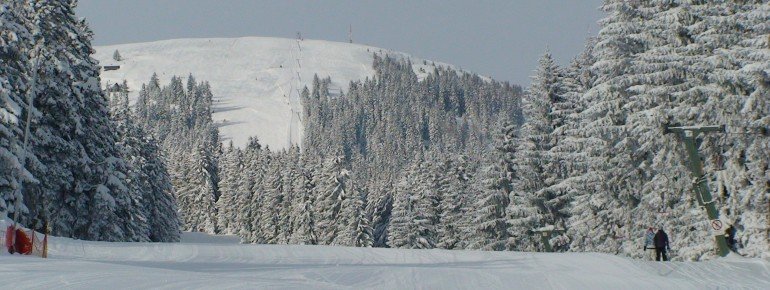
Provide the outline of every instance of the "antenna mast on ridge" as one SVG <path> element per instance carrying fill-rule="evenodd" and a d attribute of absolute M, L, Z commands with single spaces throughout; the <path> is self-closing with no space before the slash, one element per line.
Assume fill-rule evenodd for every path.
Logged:
<path fill-rule="evenodd" d="M 353 43 L 353 37 L 352 28 L 352 24 L 350 24 L 349 27 L 348 37 L 349 39 L 349 43 Z"/>

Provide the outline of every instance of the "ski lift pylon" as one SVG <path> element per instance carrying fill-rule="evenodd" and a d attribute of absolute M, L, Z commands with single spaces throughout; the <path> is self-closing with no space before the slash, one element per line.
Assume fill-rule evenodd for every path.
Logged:
<path fill-rule="evenodd" d="M 660 207 L 659 205 L 657 214 L 660 216 L 667 216 L 668 214 L 666 200 L 666 193 L 669 191 L 666 189 L 672 185 L 669 182 L 670 180 L 667 175 L 663 174 L 659 174 L 658 176 L 660 176 L 664 179 L 663 182 L 665 188 L 663 189 L 659 189 L 660 193 Z"/>

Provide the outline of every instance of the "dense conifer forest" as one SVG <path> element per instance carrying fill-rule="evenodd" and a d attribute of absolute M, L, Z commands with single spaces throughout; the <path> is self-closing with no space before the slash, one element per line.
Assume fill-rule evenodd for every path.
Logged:
<path fill-rule="evenodd" d="M 540 232 L 557 229 L 546 239 L 555 251 L 600 252 L 636 257 L 644 255 L 642 233 L 648 227 L 666 228 L 679 260 L 700 260 L 714 256 L 712 234 L 702 203 L 716 203 L 722 219 L 731 225 L 725 232 L 732 251 L 753 258 L 770 249 L 770 5 L 765 1 L 638 1 L 608 0 L 600 7 L 604 13 L 599 34 L 586 40 L 584 51 L 563 67 L 546 50 L 526 88 L 437 65 L 424 77 L 416 72 L 411 60 L 379 53 L 373 55 L 374 77 L 352 82 L 339 93 L 330 93 L 331 78 L 317 77 L 301 92 L 303 143 L 281 150 L 271 150 L 255 136 L 242 148 L 223 144 L 211 112 L 217 105 L 209 84 L 190 75 L 162 85 L 156 75 L 140 88 L 129 88 L 125 83 L 99 88 L 99 66 L 91 57 L 91 32 L 84 22 L 76 20 L 68 1 L 6 2 L 0 12 L 0 211 L 38 229 L 48 222 L 56 235 L 107 241 L 179 241 L 179 230 L 238 235 L 247 243 L 529 251 L 546 251 Z M 704 135 L 698 144 L 714 199 L 706 202 L 692 194 L 694 185 L 681 139 L 664 131 L 666 126 L 724 125 L 727 132 Z M 129 104 L 128 89 L 139 90 L 137 101 Z M 27 96 L 34 96 L 33 106 L 27 106 Z"/>

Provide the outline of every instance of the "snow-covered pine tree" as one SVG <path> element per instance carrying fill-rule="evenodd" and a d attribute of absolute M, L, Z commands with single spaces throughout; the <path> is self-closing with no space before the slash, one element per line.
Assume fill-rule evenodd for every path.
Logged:
<path fill-rule="evenodd" d="M 414 180 L 415 201 L 413 211 L 414 209 L 413 223 L 415 223 L 415 229 L 417 234 L 415 248 L 421 248 L 426 249 L 435 248 L 438 241 L 438 235 L 437 230 L 440 212 L 439 211 L 439 194 L 436 185 L 436 176 L 438 173 L 433 170 L 432 164 L 434 164 L 437 157 L 429 153 L 424 160 L 418 160 L 418 170 L 415 176 L 411 176 Z"/>
<path fill-rule="evenodd" d="M 477 192 L 478 196 L 473 206 L 473 218 L 472 222 L 475 228 L 475 234 L 469 242 L 468 249 L 475 249 L 497 251 L 505 250 L 509 239 L 508 228 L 508 219 L 506 210 L 509 205 L 510 201 L 508 196 L 510 192 L 506 188 L 510 182 L 498 164 L 491 162 L 487 165 L 480 167 L 478 172 L 474 175 L 477 177 L 472 185 L 472 191 Z"/>
<path fill-rule="evenodd" d="M 185 160 L 180 170 L 180 178 L 174 180 L 182 225 L 183 229 L 189 231 L 200 231 L 209 233 L 213 233 L 217 232 L 216 225 L 216 217 L 215 194 L 211 171 L 212 165 L 209 156 L 211 156 L 210 149 L 204 144 L 198 143 L 189 158 Z"/>
<path fill-rule="evenodd" d="M 752 1 L 745 5 L 736 18 L 746 21 L 740 27 L 747 27 L 748 35 L 740 42 L 741 46 L 734 46 L 741 61 L 741 68 L 732 75 L 737 76 L 747 76 L 743 79 L 748 82 L 753 90 L 746 92 L 743 104 L 739 115 L 743 116 L 743 130 L 751 134 L 752 140 L 746 143 L 746 176 L 749 181 L 744 188 L 731 196 L 734 201 L 733 208 L 727 208 L 733 215 L 735 232 L 733 238 L 738 244 L 735 248 L 738 253 L 756 258 L 770 251 L 770 155 L 766 153 L 770 151 L 770 64 L 768 52 L 770 48 L 770 28 L 767 24 L 770 20 L 770 3 L 763 1 Z"/>
<path fill-rule="evenodd" d="M 768 150 L 770 121 L 770 106 L 768 95 L 770 63 L 768 53 L 770 28 L 767 24 L 770 19 L 770 4 L 766 1 L 720 1 L 700 5 L 704 24 L 702 33 L 696 34 L 695 41 L 712 54 L 709 58 L 701 57 L 695 60 L 704 63 L 707 82 L 701 83 L 696 88 L 700 95 L 698 100 L 706 103 L 700 108 L 707 113 L 705 121 L 726 125 L 728 134 L 707 140 L 701 149 L 706 157 L 707 173 L 722 169 L 716 175 L 716 181 L 712 187 L 713 195 L 722 202 L 721 216 L 732 223 L 729 244 L 740 254 L 757 257 L 770 248 L 770 203 L 767 199 L 770 195 Z M 708 239 L 704 239 L 706 246 L 712 246 Z M 717 162 L 725 165 L 715 166 Z"/>
<path fill-rule="evenodd" d="M 134 213 L 131 219 L 137 222 L 134 231 L 141 232 L 141 235 L 135 235 L 137 241 L 172 242 L 179 241 L 179 221 L 177 214 L 176 202 L 174 198 L 170 179 L 157 144 L 154 139 L 146 134 L 133 120 L 128 101 L 128 86 L 124 83 L 120 86 L 120 90 L 110 92 L 110 116 L 115 126 L 119 144 L 122 151 L 121 155 L 127 164 L 128 172 L 127 185 L 129 189 L 134 207 L 141 208 L 141 212 Z"/>
<path fill-rule="evenodd" d="M 591 69 L 596 75 L 596 82 L 583 96 L 582 101 L 586 107 L 581 113 L 581 135 L 590 140 L 586 153 L 588 159 L 597 161 L 591 163 L 583 174 L 586 190 L 575 195 L 568 224 L 568 236 L 572 237 L 571 250 L 580 251 L 596 251 L 618 253 L 622 251 L 622 244 L 627 236 L 617 230 L 633 224 L 632 209 L 638 205 L 639 193 L 634 191 L 639 185 L 637 171 L 633 164 L 634 156 L 632 136 L 628 132 L 626 111 L 624 107 L 628 100 L 626 85 L 631 82 L 626 77 L 630 72 L 630 66 L 634 55 L 642 51 L 645 47 L 642 25 L 646 19 L 644 13 L 644 3 L 635 1 L 607 0 L 600 8 L 608 15 L 600 21 L 601 27 L 593 52 L 597 59 Z"/>
<path fill-rule="evenodd" d="M 259 225 L 263 235 L 264 243 L 272 244 L 276 244 L 281 242 L 280 238 L 282 233 L 281 222 L 281 216 L 284 211 L 283 206 L 284 193 L 285 193 L 282 173 L 284 160 L 286 156 L 279 156 L 272 159 L 268 166 L 265 177 L 264 183 L 262 187 L 262 197 L 260 207 L 260 216 Z"/>
<path fill-rule="evenodd" d="M 557 141 L 549 153 L 551 161 L 556 169 L 553 173 L 556 179 L 550 189 L 569 202 L 561 210 L 563 215 L 569 216 L 573 211 L 572 206 L 583 206 L 574 201 L 575 197 L 581 193 L 589 190 L 591 176 L 586 176 L 585 172 L 590 164 L 598 162 L 598 160 L 588 158 L 587 153 L 595 137 L 581 135 L 582 121 L 580 115 L 585 107 L 581 100 L 582 96 L 594 83 L 595 77 L 590 68 L 596 60 L 593 54 L 593 48 L 595 44 L 595 39 L 591 38 L 587 41 L 584 51 L 574 59 L 566 69 L 562 80 L 563 84 L 562 103 L 554 108 L 560 112 L 560 124 L 555 127 L 551 137 Z M 562 233 L 557 241 L 552 242 L 553 250 L 560 251 L 569 249 L 570 236 Z M 565 223 L 556 223 L 556 227 L 565 227 Z"/>
<path fill-rule="evenodd" d="M 259 204 L 253 202 L 256 198 L 255 186 L 262 181 L 263 176 L 261 147 L 255 138 L 251 138 L 247 146 L 243 150 L 242 154 L 243 164 L 243 169 L 238 174 L 236 190 L 237 190 L 236 198 L 235 214 L 233 223 L 237 233 L 241 236 L 244 241 L 255 242 L 255 236 L 261 236 L 261 234 L 255 233 L 258 229 L 254 227 L 254 222 L 258 220 L 258 208 Z"/>
<path fill-rule="evenodd" d="M 199 83 L 196 89 L 194 94 L 195 98 L 193 102 L 194 106 L 191 112 L 194 116 L 194 124 L 197 124 L 199 126 L 202 124 L 210 124 L 214 121 L 212 120 L 213 108 L 213 96 L 210 85 L 207 81 L 202 81 L 204 82 Z"/>
<path fill-rule="evenodd" d="M 693 61 L 702 51 L 701 47 L 692 43 L 692 27 L 699 27 L 698 19 L 688 3 L 678 3 L 670 2 L 640 10 L 646 20 L 639 37 L 646 45 L 646 49 L 633 56 L 634 61 L 629 64 L 628 72 L 623 76 L 628 97 L 625 108 L 627 132 L 632 136 L 630 162 L 637 172 L 635 190 L 640 203 L 629 213 L 634 217 L 623 231 L 632 239 L 624 240 L 622 252 L 631 256 L 642 257 L 645 252 L 637 250 L 643 247 L 642 233 L 648 227 L 663 227 L 669 230 L 674 247 L 682 249 L 694 244 L 686 242 L 685 235 L 693 235 L 686 231 L 674 231 L 670 230 L 691 227 L 694 223 L 705 220 L 705 216 L 700 218 L 690 213 L 693 206 L 691 197 L 689 171 L 684 165 L 682 145 L 676 136 L 663 134 L 665 125 L 670 122 L 694 124 L 677 112 L 681 104 L 677 104 L 688 92 L 697 81 L 686 77 L 702 70 Z M 672 211 L 672 207 L 686 209 L 684 212 Z"/>
<path fill-rule="evenodd" d="M 255 243 L 266 243 L 266 237 L 269 233 L 264 233 L 262 225 L 264 219 L 270 219 L 270 216 L 263 216 L 265 211 L 263 207 L 268 205 L 265 201 L 267 181 L 269 177 L 268 173 L 270 164 L 273 162 L 273 155 L 268 146 L 264 150 L 254 149 L 254 147 L 246 147 L 253 151 L 253 156 L 249 165 L 254 181 L 249 188 L 251 199 L 245 206 L 248 210 L 245 216 L 246 222 L 251 223 L 251 229 L 249 240 Z"/>
<path fill-rule="evenodd" d="M 170 242 L 179 241 L 180 237 L 176 205 L 169 176 L 158 146 L 154 139 L 146 134 L 141 127 L 136 124 L 130 110 L 127 86 L 125 82 L 120 87 L 120 90 L 110 93 L 110 115 L 116 127 L 116 131 L 122 151 L 122 157 L 128 164 L 128 176 L 127 183 L 133 200 L 134 206 L 142 209 L 139 215 L 132 217 L 136 220 L 141 220 L 140 226 L 145 228 L 139 230 L 145 233 L 138 240 L 147 240 L 157 242 Z"/>
<path fill-rule="evenodd" d="M 306 244 L 310 245 L 317 244 L 317 239 L 315 231 L 315 227 L 316 219 L 314 215 L 315 211 L 314 207 L 315 201 L 315 184 L 313 184 L 313 175 L 315 171 L 311 162 L 303 158 L 301 159 L 300 174 L 294 181 L 293 186 L 295 198 L 291 208 L 292 212 L 292 227 L 294 230 L 289 240 L 289 244 Z"/>
<path fill-rule="evenodd" d="M 350 183 L 350 172 L 346 167 L 345 158 L 339 157 L 330 157 L 325 159 L 321 171 L 315 184 L 317 185 L 316 210 L 316 232 L 318 239 L 318 244 L 327 245 L 341 243 L 336 240 L 341 227 L 348 226 L 340 223 L 340 215 L 342 210 L 343 200 L 349 196 L 354 190 Z"/>
<path fill-rule="evenodd" d="M 26 109 L 26 93 L 29 80 L 25 76 L 29 70 L 30 46 L 33 42 L 30 30 L 31 21 L 25 13 L 25 7 L 22 1 L 5 1 L 0 6 L 0 170 L 0 219 L 6 215 L 13 216 L 15 212 L 24 213 L 26 208 L 16 208 L 16 204 L 25 207 L 22 194 L 19 188 L 24 182 L 31 182 L 35 179 L 27 170 L 25 165 L 21 163 L 21 155 L 25 154 L 34 159 L 30 151 L 22 153 L 23 147 L 22 142 L 25 122 L 24 118 L 29 112 L 25 113 Z"/>
<path fill-rule="evenodd" d="M 437 174 L 436 181 L 438 193 L 440 194 L 440 202 L 438 208 L 440 214 L 437 230 L 438 237 L 437 247 L 444 249 L 464 249 L 467 245 L 467 241 L 470 239 L 469 232 L 471 226 L 470 219 L 471 213 L 469 212 L 471 204 L 470 186 L 471 180 L 468 171 L 468 167 L 469 163 L 466 156 L 462 155 L 450 155 L 452 156 L 441 157 L 440 161 L 434 165 L 433 171 Z"/>
<path fill-rule="evenodd" d="M 148 240 L 155 242 L 177 242 L 181 239 L 180 232 L 180 223 L 178 212 L 177 202 L 174 196 L 174 191 L 166 165 L 162 158 L 162 154 L 161 149 L 154 138 L 148 135 L 142 131 L 141 127 L 135 127 L 138 136 L 144 136 L 144 145 L 138 155 L 143 157 L 144 163 L 138 168 L 144 175 L 146 191 L 145 200 L 145 215 L 148 220 L 150 230 Z"/>
<path fill-rule="evenodd" d="M 432 157 L 417 156 L 408 170 L 404 171 L 396 190 L 399 202 L 394 201 L 393 214 L 398 214 L 399 218 L 396 224 L 395 215 L 389 230 L 390 234 L 391 247 L 426 249 L 435 248 L 438 240 L 437 227 L 439 220 L 439 197 L 435 185 L 435 173 L 431 171 Z"/>
<path fill-rule="evenodd" d="M 69 92 L 64 90 L 70 86 L 59 86 L 59 84 L 71 82 L 65 74 L 52 75 L 54 68 L 52 64 L 54 57 L 50 51 L 62 46 L 62 40 L 55 37 L 56 32 L 48 23 L 53 18 L 61 18 L 61 15 L 56 15 L 49 6 L 37 7 L 27 4 L 26 8 L 36 27 L 33 35 L 37 41 L 32 41 L 35 45 L 37 68 L 29 68 L 37 71 L 38 78 L 36 88 L 26 88 L 34 95 L 34 107 L 40 111 L 40 117 L 36 116 L 35 125 L 31 130 L 30 144 L 39 163 L 32 162 L 28 167 L 40 180 L 35 195 L 25 193 L 26 202 L 33 205 L 30 209 L 30 216 L 41 221 L 47 217 L 50 217 L 54 235 L 86 237 L 87 231 L 84 224 L 88 219 L 84 218 L 80 224 L 74 224 L 78 218 L 76 213 L 82 209 L 74 207 L 85 207 L 90 202 L 83 188 L 88 183 L 83 176 L 73 177 L 81 147 L 68 136 L 74 136 L 74 127 L 80 123 L 77 105 Z M 61 29 L 75 30 L 73 22 L 65 22 Z M 77 177 L 79 186 L 77 189 L 71 188 Z M 67 203 L 67 207 L 62 204 L 47 204 L 56 202 Z M 48 112 L 54 112 L 56 107 L 58 114 L 44 114 Z M 79 233 L 74 233 L 74 228 L 80 228 Z M 58 209 L 54 213 L 48 209 Z M 62 64 L 69 64 L 65 59 Z M 61 156 L 55 156 L 59 151 Z M 27 223 L 33 223 L 30 219 Z M 63 196 L 59 197 L 60 192 Z"/>
<path fill-rule="evenodd" d="M 353 246 L 360 247 L 372 247 L 374 243 L 373 231 L 370 220 L 365 210 L 366 200 L 361 193 L 357 193 L 351 200 L 352 205 L 350 205 L 353 216 L 350 220 L 350 227 L 354 229 Z"/>
<path fill-rule="evenodd" d="M 415 162 L 407 168 L 399 178 L 394 190 L 391 216 L 387 231 L 387 246 L 394 248 L 414 248 L 417 243 L 417 236 L 416 225 L 414 222 L 416 197 L 415 191 L 414 176 L 418 173 L 419 164 Z"/>
<path fill-rule="evenodd" d="M 220 231 L 225 234 L 234 234 L 238 230 L 235 226 L 236 214 L 237 209 L 236 200 L 239 198 L 238 193 L 238 184 L 240 176 L 239 174 L 243 169 L 240 150 L 234 147 L 231 141 L 222 154 L 220 165 L 220 173 L 221 179 L 219 184 L 220 196 L 216 203 L 218 218 L 217 224 Z"/>
<path fill-rule="evenodd" d="M 353 186 L 354 192 L 348 190 L 342 200 L 339 221 L 339 229 L 336 237 L 332 245 L 364 247 L 370 247 L 373 243 L 372 230 L 369 225 L 369 221 L 364 209 L 364 198 L 361 193 Z"/>
<path fill-rule="evenodd" d="M 386 247 L 388 239 L 388 226 L 390 221 L 393 203 L 393 186 L 391 182 L 387 180 L 369 180 L 370 184 L 367 186 L 368 192 L 367 212 L 371 219 L 371 224 L 373 236 L 373 246 L 378 247 Z"/>
<path fill-rule="evenodd" d="M 206 82 L 197 83 L 192 75 L 188 76 L 186 87 L 181 78 L 174 76 L 167 86 L 161 87 L 157 74 L 153 74 L 148 83 L 142 86 L 135 106 L 137 123 L 158 140 L 163 153 L 166 159 L 172 183 L 177 190 L 175 194 L 179 199 L 178 212 L 185 214 L 195 213 L 197 221 L 205 224 L 190 224 L 189 216 L 185 216 L 183 228 L 189 230 L 218 231 L 217 225 L 219 218 L 217 211 L 218 207 L 208 207 L 209 200 L 204 191 L 215 201 L 220 198 L 219 163 L 221 148 L 217 127 L 211 121 L 211 94 Z M 229 180 L 223 183 L 228 189 L 229 196 L 225 196 L 223 203 L 232 202 L 235 188 L 242 189 L 242 184 L 235 185 Z M 235 218 L 227 221 L 243 224 L 243 219 Z M 250 188 L 244 197 L 249 200 L 252 198 Z M 197 198 L 203 201 L 201 204 L 189 202 Z M 199 112 L 205 112 L 210 116 L 198 117 Z M 239 177 L 228 174 L 228 178 L 235 179 Z M 248 204 L 239 199 L 238 204 Z M 227 168 L 235 172 L 238 168 Z M 222 214 L 236 216 L 227 212 Z M 191 163 L 195 164 L 191 169 Z M 248 223 L 253 222 L 249 218 Z"/>
<path fill-rule="evenodd" d="M 138 154 L 143 145 L 140 139 L 141 137 L 137 135 L 131 117 L 127 90 L 124 87 L 116 91 L 111 91 L 108 93 L 109 101 L 110 116 L 115 128 L 118 144 L 121 150 L 121 157 L 125 159 L 127 164 L 127 172 L 126 185 L 130 194 L 131 204 L 132 208 L 140 208 L 143 210 L 132 211 L 130 218 L 134 222 L 128 230 L 130 235 L 135 237 L 134 241 L 147 241 L 150 234 L 146 207 L 153 203 L 151 200 L 144 200 L 151 194 L 145 186 L 146 178 L 141 170 L 142 163 L 145 163 L 144 157 Z"/>
<path fill-rule="evenodd" d="M 722 205 L 721 216 L 740 225 L 744 214 L 753 226 L 734 225 L 730 242 L 736 250 L 744 247 L 743 241 L 766 248 L 766 234 L 758 224 L 766 224 L 766 186 L 745 191 L 746 185 L 765 184 L 766 179 L 756 182 L 747 178 L 748 163 L 766 164 L 762 156 L 747 157 L 748 148 L 766 141 L 760 130 L 751 133 L 752 128 L 765 128 L 763 121 L 756 127 L 748 124 L 747 120 L 762 120 L 763 113 L 752 114 L 745 104 L 760 113 L 766 106 L 753 96 L 762 96 L 766 82 L 766 73 L 756 73 L 766 67 L 767 57 L 756 53 L 757 49 L 763 49 L 766 42 L 767 3 L 753 2 L 674 2 L 658 3 L 609 1 L 603 6 L 610 14 L 604 21 L 595 51 L 598 61 L 592 66 L 598 81 L 583 97 L 585 109 L 581 114 L 584 140 L 599 137 L 599 142 L 591 141 L 586 148 L 588 169 L 582 177 L 599 176 L 599 178 L 580 179 L 587 189 L 607 194 L 578 194 L 571 209 L 573 216 L 570 223 L 573 250 L 585 250 L 584 245 L 599 242 L 598 250 L 639 256 L 641 241 L 634 233 L 648 226 L 660 226 L 670 229 L 692 229 L 670 231 L 673 245 L 680 249 L 678 257 L 682 259 L 701 259 L 713 256 L 713 240 L 710 236 L 704 212 L 696 209 L 698 203 L 692 193 L 688 170 L 683 165 L 682 146 L 674 136 L 663 136 L 662 127 L 667 122 L 688 125 L 725 124 L 732 136 L 727 138 L 720 134 L 704 135 L 700 150 L 705 157 L 706 172 L 718 172 L 709 176 L 716 201 Z M 764 165 L 759 165 L 754 176 L 762 176 L 766 169 Z M 597 220 L 602 226 L 586 225 Z M 747 206 L 747 200 L 762 207 Z M 607 160 L 591 163 L 590 159 Z"/>
<path fill-rule="evenodd" d="M 75 1 L 41 1 L 27 4 L 37 30 L 33 35 L 39 40 L 36 45 L 40 60 L 37 87 L 33 88 L 36 96 L 34 105 L 41 113 L 33 129 L 32 144 L 37 160 L 33 162 L 32 171 L 42 182 L 37 186 L 24 192 L 32 209 L 26 224 L 37 227 L 46 219 L 50 219 L 54 235 L 113 241 L 136 239 L 131 228 L 137 225 L 131 218 L 138 209 L 132 206 L 128 190 L 125 184 L 126 166 L 121 159 L 109 118 L 106 99 L 99 88 L 98 65 L 90 56 L 93 51 L 90 44 L 91 32 L 84 22 L 76 19 L 74 11 Z"/>
<path fill-rule="evenodd" d="M 515 241 L 513 246 L 521 250 L 537 249 L 541 250 L 545 247 L 531 240 L 529 234 L 533 229 L 554 226 L 564 218 L 560 210 L 568 203 L 561 197 L 562 192 L 555 192 L 549 187 L 558 182 L 556 174 L 559 170 L 559 163 L 550 152 L 558 140 L 554 138 L 553 129 L 564 124 L 564 118 L 568 112 L 563 111 L 567 105 L 563 98 L 562 77 L 561 69 L 555 63 L 548 51 L 541 58 L 532 83 L 524 99 L 523 106 L 525 121 L 520 130 L 516 146 L 516 156 L 514 162 L 517 174 L 512 179 L 512 190 L 509 209 L 510 217 L 510 234 Z M 512 139 L 511 136 L 505 136 L 505 141 Z"/>
<path fill-rule="evenodd" d="M 297 202 L 296 197 L 300 194 L 295 189 L 295 182 L 301 178 L 301 156 L 299 146 L 291 146 L 288 150 L 282 153 L 285 156 L 282 163 L 282 179 L 283 197 L 281 201 L 281 211 L 279 215 L 279 229 L 280 227 L 279 243 L 284 244 L 288 243 L 295 231 L 294 224 L 295 217 L 292 209 L 292 205 Z"/>
<path fill-rule="evenodd" d="M 143 125 L 144 129 L 149 132 L 153 133 L 156 131 L 148 129 L 154 129 L 154 122 L 156 122 L 158 114 L 155 109 L 155 104 L 160 101 L 160 90 L 161 92 L 160 83 L 157 75 L 155 72 L 151 77 L 149 83 L 142 85 L 136 101 L 134 105 L 135 106 L 134 110 L 137 118 L 137 123 Z"/>

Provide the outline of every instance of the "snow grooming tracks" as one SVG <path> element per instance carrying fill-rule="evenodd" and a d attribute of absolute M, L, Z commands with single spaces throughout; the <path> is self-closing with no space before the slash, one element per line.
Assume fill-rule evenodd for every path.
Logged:
<path fill-rule="evenodd" d="M 183 243 L 115 243 L 80 241 L 63 238 L 51 238 L 51 258 L 46 260 L 18 256 L 0 255 L 0 280 L 14 282 L 14 288 L 114 289 L 161 288 L 182 289 L 209 288 L 267 289 L 359 289 L 370 288 L 393 289 L 635 289 L 643 288 L 686 289 L 737 288 L 770 289 L 770 274 L 767 269 L 767 261 L 732 257 L 704 262 L 675 262 L 661 263 L 633 260 L 612 255 L 592 253 L 537 253 L 359 248 L 320 246 L 238 244 L 234 237 L 219 237 L 196 233 L 184 233 Z M 39 273 L 32 279 L 17 279 L 31 272 Z"/>

